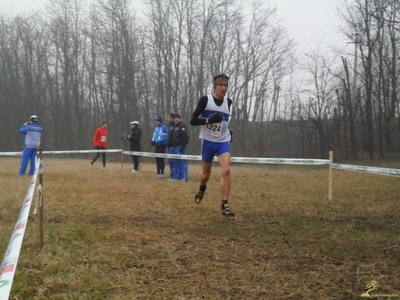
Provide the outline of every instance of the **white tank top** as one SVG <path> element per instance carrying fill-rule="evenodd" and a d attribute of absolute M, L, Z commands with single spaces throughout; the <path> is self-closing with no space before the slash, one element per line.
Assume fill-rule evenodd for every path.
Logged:
<path fill-rule="evenodd" d="M 218 123 L 210 124 L 206 124 L 202 126 L 200 131 L 199 138 L 207 140 L 213 142 L 219 142 L 217 143 L 223 142 L 230 141 L 230 134 L 228 126 L 229 123 L 230 113 L 228 105 L 228 101 L 227 97 L 224 97 L 223 102 L 221 106 L 217 106 L 212 95 L 207 95 L 208 99 L 207 104 L 205 109 L 201 114 L 203 118 L 208 118 L 212 115 L 216 113 L 221 113 L 222 117 L 222 122 Z"/>

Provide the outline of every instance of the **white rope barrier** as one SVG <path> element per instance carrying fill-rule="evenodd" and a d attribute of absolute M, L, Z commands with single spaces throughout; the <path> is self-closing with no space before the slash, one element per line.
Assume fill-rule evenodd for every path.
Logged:
<path fill-rule="evenodd" d="M 103 150 L 98 149 L 94 150 L 80 150 L 62 151 L 43 151 L 43 154 L 74 154 L 91 153 L 120 153 L 123 151 L 120 149 L 105 149 Z"/>
<path fill-rule="evenodd" d="M 331 163 L 330 160 L 324 159 L 300 159 L 278 158 L 241 157 L 232 157 L 230 162 L 239 163 L 248 163 L 271 164 L 303 165 L 329 165 L 331 168 L 368 173 L 400 177 L 400 169 L 396 169 L 373 167 L 343 164 Z M 121 153 L 127 155 L 135 155 L 145 157 L 155 157 L 201 161 L 201 156 L 193 155 L 183 155 L 159 153 L 131 151 L 124 151 L 120 149 L 107 149 L 103 150 L 82 150 L 60 151 L 43 151 L 43 154 L 72 154 L 95 153 Z M 0 156 L 18 156 L 22 155 L 22 152 L 0 152 Z M 214 162 L 219 159 L 214 158 Z"/>
<path fill-rule="evenodd" d="M 120 149 L 110 149 L 100 150 L 97 149 L 93 150 L 80 150 L 60 151 L 43 151 L 43 154 L 73 154 L 92 153 L 121 153 L 122 150 Z M 0 152 L 0 156 L 21 156 L 22 154 L 22 152 Z"/>
<path fill-rule="evenodd" d="M 35 215 L 37 214 L 38 207 L 39 203 L 40 202 L 42 201 L 41 197 L 39 197 L 36 199 L 35 206 L 34 210 L 32 214 Z M 39 182 L 37 190 L 40 196 L 42 194 L 43 190 L 43 188 Z"/>
<path fill-rule="evenodd" d="M 275 164 L 306 165 L 327 165 L 329 164 L 329 160 L 319 159 L 299 159 L 277 158 L 263 158 L 241 157 L 232 157 L 231 160 L 232 162 L 249 163 Z"/>
<path fill-rule="evenodd" d="M 331 168 L 344 170 L 351 171 L 361 172 L 366 173 L 370 173 L 374 174 L 391 176 L 400 177 L 400 169 L 382 168 L 378 167 L 374 167 L 355 165 L 341 164 L 335 163 L 331 163 L 330 166 Z"/>
<path fill-rule="evenodd" d="M 22 155 L 22 151 L 18 152 L 0 152 L 0 156 L 20 156 Z"/>
<path fill-rule="evenodd" d="M 0 267 L 0 299 L 9 299 L 9 296 L 11 289 L 16 269 L 25 232 L 27 226 L 28 218 L 32 202 L 39 167 L 40 163 L 40 159 L 37 159 L 36 164 L 36 168 L 26 195 L 24 199 L 22 207 L 12 234 L 2 263 Z"/>
<path fill-rule="evenodd" d="M 286 164 L 309 165 L 328 165 L 330 161 L 322 159 L 296 159 L 278 158 L 274 158 L 240 157 L 232 157 L 230 162 L 245 163 L 251 163 L 274 164 Z M 166 154 L 162 153 L 145 152 L 131 151 L 132 152 L 126 151 L 121 152 L 127 155 L 134 155 L 146 157 L 156 157 L 177 159 L 194 160 L 201 161 L 201 156 L 189 155 Z M 214 162 L 218 160 L 217 158 L 214 158 Z"/>
<path fill-rule="evenodd" d="M 134 155 L 144 157 L 149 157 L 168 158 L 176 159 L 195 160 L 201 160 L 201 156 L 189 155 L 168 154 L 162 153 L 145 152 L 133 151 L 124 151 L 121 153 L 128 155 Z M 214 160 L 217 160 L 215 157 Z"/>

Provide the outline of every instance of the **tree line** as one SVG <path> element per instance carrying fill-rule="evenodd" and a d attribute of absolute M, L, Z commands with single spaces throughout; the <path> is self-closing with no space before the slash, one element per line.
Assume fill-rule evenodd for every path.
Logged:
<path fill-rule="evenodd" d="M 235 0 L 148 0 L 142 13 L 135 11 L 128 0 L 98 0 L 89 4 L 78 0 L 55 0 L 49 2 L 43 10 L 15 16 L 0 13 L 0 59 L 1 151 L 17 151 L 23 143 L 17 129 L 32 114 L 37 114 L 44 131 L 42 142 L 44 149 L 51 150 L 91 149 L 94 130 L 105 120 L 109 125 L 109 147 L 121 148 L 121 134 L 129 131 L 129 122 L 136 119 L 140 122 L 143 132 L 142 144 L 145 151 L 151 150 L 150 142 L 155 117 L 159 115 L 165 119 L 169 112 L 178 112 L 187 124 L 200 96 L 212 92 L 212 77 L 219 72 L 230 76 L 229 97 L 233 99 L 230 124 L 234 132 L 233 153 L 237 156 L 303 157 L 326 158 L 329 150 L 334 150 L 342 160 L 358 160 L 364 152 L 371 158 L 400 150 L 399 104 L 397 99 L 398 81 L 398 57 L 399 1 L 368 1 L 356 0 L 341 7 L 340 14 L 345 23 L 343 30 L 343 39 L 353 41 L 356 50 L 354 54 L 326 53 L 318 49 L 304 55 L 296 55 L 296 47 L 286 30 L 277 20 L 274 9 L 259 3 L 245 4 Z M 198 128 L 189 126 L 191 137 L 187 153 L 197 153 L 199 149 Z M 298 70 L 307 75 L 308 81 L 300 83 L 294 79 Z"/>

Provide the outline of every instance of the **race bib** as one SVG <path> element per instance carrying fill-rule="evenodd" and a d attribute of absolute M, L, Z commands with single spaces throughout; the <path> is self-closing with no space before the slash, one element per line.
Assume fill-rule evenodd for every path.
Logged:
<path fill-rule="evenodd" d="M 221 131 L 222 123 L 215 123 L 213 124 L 206 124 L 206 132 L 211 135 L 214 136 L 219 137 L 221 133 Z"/>
<path fill-rule="evenodd" d="M 101 142 L 106 142 L 106 136 L 101 136 Z"/>

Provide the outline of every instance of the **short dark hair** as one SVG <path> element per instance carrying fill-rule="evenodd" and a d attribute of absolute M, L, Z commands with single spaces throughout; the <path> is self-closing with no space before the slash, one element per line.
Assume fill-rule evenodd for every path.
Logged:
<path fill-rule="evenodd" d="M 215 83 L 218 79 L 222 79 L 229 80 L 229 76 L 225 75 L 227 74 L 222 73 L 221 74 L 215 75 L 213 78 L 213 82 Z"/>
<path fill-rule="evenodd" d="M 172 112 L 168 114 L 168 116 L 174 118 L 175 114 L 175 113 Z"/>
<path fill-rule="evenodd" d="M 102 127 L 104 124 L 107 124 L 106 120 L 105 122 L 104 120 L 102 123 Z"/>

